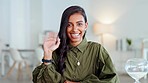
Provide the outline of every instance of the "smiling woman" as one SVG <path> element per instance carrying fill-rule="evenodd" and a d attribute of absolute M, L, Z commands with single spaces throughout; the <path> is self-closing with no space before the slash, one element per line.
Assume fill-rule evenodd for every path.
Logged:
<path fill-rule="evenodd" d="M 58 35 L 55 34 L 57 33 L 49 33 L 48 38 L 47 36 L 43 44 L 44 51 L 44 55 L 42 60 L 43 62 L 40 66 L 36 67 L 33 72 L 33 82 L 36 83 L 103 83 L 119 83 L 118 75 L 117 74 L 115 68 L 109 55 L 105 48 L 100 44 L 95 42 L 88 41 L 85 37 L 86 30 L 88 26 L 87 19 L 85 12 L 83 8 L 79 6 L 70 6 L 64 11 L 62 15 L 60 29 Z"/>

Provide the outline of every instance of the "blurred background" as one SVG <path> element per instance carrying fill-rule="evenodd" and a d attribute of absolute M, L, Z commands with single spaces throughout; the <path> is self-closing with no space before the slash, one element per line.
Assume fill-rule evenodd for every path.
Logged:
<path fill-rule="evenodd" d="M 106 48 L 110 55 L 119 75 L 121 79 L 121 83 L 128 83 L 134 82 L 132 78 L 127 75 L 124 68 L 125 62 L 130 58 L 138 57 L 147 59 L 148 35 L 148 25 L 147 21 L 148 17 L 148 0 L 0 0 L 0 67 L 0 83 L 18 82 L 23 83 L 33 83 L 30 79 L 31 73 L 34 68 L 40 63 L 40 58 L 42 58 L 42 52 L 41 46 L 43 42 L 43 39 L 46 34 L 51 31 L 58 32 L 59 30 L 60 23 L 62 12 L 68 7 L 72 5 L 78 5 L 84 8 L 86 12 L 88 19 L 88 23 L 89 25 L 87 31 L 86 37 L 88 41 L 94 41 L 102 44 Z M 17 76 L 17 72 L 21 73 L 23 70 L 23 73 L 18 77 L 22 77 L 21 82 L 17 80 Z M 143 78 L 141 83 L 148 83 L 148 78 Z M 26 72 L 30 72 L 30 76 L 28 73 L 28 76 Z M 19 56 L 13 56 L 13 54 L 17 55 Z M 127 82 L 124 82 L 126 78 Z M 38 56 L 39 53 L 41 56 Z M 16 59 L 13 57 L 17 57 Z M 5 77 L 5 79 L 2 78 Z"/>

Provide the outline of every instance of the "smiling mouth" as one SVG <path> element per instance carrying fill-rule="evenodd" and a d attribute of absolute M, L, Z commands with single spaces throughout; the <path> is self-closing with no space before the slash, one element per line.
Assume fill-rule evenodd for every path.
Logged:
<path fill-rule="evenodd" d="M 71 37 L 75 39 L 80 37 L 80 34 L 78 33 L 76 34 L 71 34 Z"/>

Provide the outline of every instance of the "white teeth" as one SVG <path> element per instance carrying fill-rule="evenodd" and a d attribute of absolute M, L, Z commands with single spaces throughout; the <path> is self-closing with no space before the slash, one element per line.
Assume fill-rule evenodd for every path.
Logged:
<path fill-rule="evenodd" d="M 73 36 L 79 36 L 79 34 L 70 34 Z"/>
<path fill-rule="evenodd" d="M 75 39 L 76 37 L 76 39 L 80 37 L 80 34 L 71 34 L 71 37 Z"/>

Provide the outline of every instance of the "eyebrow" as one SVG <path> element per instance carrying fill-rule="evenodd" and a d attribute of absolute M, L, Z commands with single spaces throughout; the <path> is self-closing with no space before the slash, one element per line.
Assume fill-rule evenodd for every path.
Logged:
<path fill-rule="evenodd" d="M 80 22 L 84 22 L 82 21 L 79 21 L 76 23 Z"/>
<path fill-rule="evenodd" d="M 78 21 L 75 23 L 84 22 L 82 21 Z M 67 23 L 71 23 L 73 22 L 69 22 Z"/>

